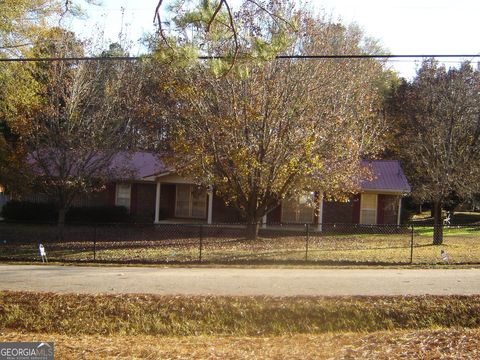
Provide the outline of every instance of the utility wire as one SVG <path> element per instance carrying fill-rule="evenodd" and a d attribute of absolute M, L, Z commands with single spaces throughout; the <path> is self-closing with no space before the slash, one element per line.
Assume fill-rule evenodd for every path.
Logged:
<path fill-rule="evenodd" d="M 0 58 L 0 62 L 44 62 L 65 61 L 133 61 L 138 60 L 146 57 L 132 56 L 125 56 L 121 57 L 113 56 L 106 57 L 52 57 L 30 58 Z"/>
<path fill-rule="evenodd" d="M 276 59 L 375 59 L 422 58 L 479 58 L 480 54 L 404 54 L 400 55 L 390 54 L 360 54 L 358 55 L 280 55 L 276 56 Z M 0 58 L 0 62 L 42 62 L 65 61 L 133 61 L 152 57 L 148 55 L 144 56 L 128 56 L 86 57 L 52 57 L 30 58 Z M 198 59 L 202 60 L 221 59 L 227 58 L 224 56 L 198 56 Z"/>

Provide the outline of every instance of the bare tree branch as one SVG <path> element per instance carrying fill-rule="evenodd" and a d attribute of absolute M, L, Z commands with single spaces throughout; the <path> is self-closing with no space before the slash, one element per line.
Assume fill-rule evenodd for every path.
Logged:
<path fill-rule="evenodd" d="M 160 36 L 166 45 L 171 49 L 172 49 L 172 47 L 169 42 L 164 33 L 161 16 L 160 13 L 160 8 L 163 2 L 163 0 L 159 0 L 159 1 L 155 9 L 154 17 L 153 22 L 157 22 L 158 26 L 158 28 L 157 32 Z"/>
<path fill-rule="evenodd" d="M 246 1 L 251 3 L 258 7 L 261 10 L 268 14 L 273 20 L 277 22 L 277 24 L 280 23 L 276 20 L 279 20 L 287 25 L 293 29 L 294 28 L 292 24 L 289 21 L 282 17 L 275 14 L 270 11 L 265 7 L 261 4 L 259 3 L 255 0 L 246 0 Z"/>
<path fill-rule="evenodd" d="M 233 17 L 230 6 L 228 4 L 225 0 L 221 0 L 225 2 L 225 6 L 226 6 L 230 24 L 233 35 L 235 47 L 234 46 L 234 51 L 232 61 L 230 65 L 230 67 L 227 72 L 228 74 L 233 67 L 237 58 L 238 53 L 239 49 L 238 36 L 234 22 Z"/>
<path fill-rule="evenodd" d="M 213 22 L 216 18 L 224 3 L 228 9 L 228 5 L 225 0 L 221 0 L 218 4 L 214 12 L 210 18 L 207 25 L 206 30 L 207 34 L 210 30 L 210 28 Z"/>
<path fill-rule="evenodd" d="M 216 6 L 214 11 L 210 18 L 209 18 L 205 29 L 206 33 L 210 33 L 213 23 L 216 21 L 226 26 L 230 29 L 234 43 L 232 63 L 227 72 L 231 70 L 237 59 L 240 48 L 240 45 L 238 39 L 238 33 L 231 7 L 228 0 L 220 0 Z M 287 25 L 292 29 L 294 29 L 293 25 L 286 19 L 274 13 L 256 0 L 245 0 L 267 14 L 278 24 L 282 22 Z M 160 11 L 164 0 L 159 0 L 156 6 L 154 16 L 154 23 L 157 23 L 158 29 L 158 33 L 163 41 L 171 48 L 171 47 L 164 33 Z M 228 17 L 228 25 L 217 18 L 223 6 L 225 7 Z"/>

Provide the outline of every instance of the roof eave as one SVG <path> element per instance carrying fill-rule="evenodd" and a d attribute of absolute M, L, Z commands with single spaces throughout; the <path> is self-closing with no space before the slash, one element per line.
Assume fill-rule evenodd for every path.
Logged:
<path fill-rule="evenodd" d="M 153 174 L 143 177 L 143 180 L 150 181 L 156 181 L 158 178 L 163 177 L 169 175 L 173 173 L 172 171 L 168 171 L 164 172 L 158 173 Z"/>
<path fill-rule="evenodd" d="M 402 195 L 406 195 L 410 193 L 410 189 L 406 190 L 407 189 L 373 189 L 369 188 L 367 189 L 361 189 L 361 192 L 366 192 L 364 193 L 372 192 L 370 193 L 389 194 Z"/>

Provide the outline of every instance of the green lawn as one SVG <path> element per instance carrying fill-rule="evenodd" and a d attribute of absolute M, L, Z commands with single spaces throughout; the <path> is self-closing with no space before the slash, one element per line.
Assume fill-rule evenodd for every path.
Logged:
<path fill-rule="evenodd" d="M 455 212 L 451 220 L 451 225 L 480 225 L 480 212 L 469 212 Z M 418 225 L 433 225 L 433 219 L 431 216 L 430 210 L 413 216 L 413 222 Z"/>
<path fill-rule="evenodd" d="M 444 237 L 454 237 L 452 236 L 461 237 L 475 237 L 480 238 L 480 226 L 445 226 L 443 232 Z M 432 238 L 433 236 L 433 232 L 434 228 L 431 226 L 427 226 L 423 227 L 415 227 L 415 234 L 420 236 L 424 236 Z"/>

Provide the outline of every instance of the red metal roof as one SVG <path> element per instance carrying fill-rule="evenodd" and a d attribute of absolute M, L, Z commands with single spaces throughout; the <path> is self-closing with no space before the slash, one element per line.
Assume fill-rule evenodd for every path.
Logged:
<path fill-rule="evenodd" d="M 161 159 L 159 154 L 148 152 L 119 152 L 113 159 L 107 172 L 112 176 L 118 180 L 122 179 L 127 180 L 142 180 L 147 178 L 153 176 L 172 171 L 172 169 L 167 168 Z M 363 160 L 361 164 L 370 168 L 373 176 L 373 180 L 365 180 L 361 181 L 361 190 L 366 191 L 370 190 L 395 192 L 400 193 L 409 193 L 411 189 L 398 160 Z M 35 160 L 30 156 L 29 161 L 32 165 L 35 164 Z M 71 176 L 75 176 L 74 168 Z M 53 167 L 52 171 L 54 174 L 55 170 Z"/>
<path fill-rule="evenodd" d="M 147 152 L 135 152 L 131 153 L 123 152 L 116 155 L 112 161 L 111 168 L 128 168 L 131 172 L 129 179 L 140 180 L 149 176 L 167 171 L 165 165 L 158 154 Z"/>
<path fill-rule="evenodd" d="M 362 160 L 362 166 L 366 166 L 370 168 L 373 176 L 373 180 L 363 180 L 361 183 L 361 187 L 362 191 L 371 190 L 380 190 L 404 193 L 410 193 L 411 188 L 398 160 Z"/>
<path fill-rule="evenodd" d="M 407 179 L 404 174 L 399 161 L 395 160 L 363 160 L 361 164 L 367 167 L 371 170 L 373 178 L 370 180 L 363 180 L 361 183 L 361 191 L 372 191 L 372 190 L 405 193 L 409 193 L 411 189 Z M 132 169 L 135 175 L 132 177 L 135 179 L 140 179 L 169 171 L 161 160 L 159 155 L 146 152 L 137 152 L 133 153 L 123 153 L 114 158 L 113 167 L 117 164 Z"/>
<path fill-rule="evenodd" d="M 147 152 L 128 152 L 126 151 L 115 154 L 107 168 L 98 168 L 98 176 L 108 176 L 112 179 L 120 180 L 141 180 L 149 176 L 167 171 L 166 167 L 158 154 Z M 49 164 L 49 174 L 54 175 L 59 173 L 58 165 L 56 164 L 55 160 L 58 155 L 55 150 L 43 150 L 44 154 L 41 158 Z M 73 165 L 69 166 L 69 176 L 79 176 L 79 171 L 74 159 L 68 158 L 76 155 L 72 151 L 67 159 L 72 161 Z M 36 164 L 36 154 L 31 154 L 28 158 L 29 163 L 35 172 L 39 173 L 43 173 L 43 169 Z M 94 156 L 91 158 L 92 166 L 95 166 L 96 157 Z"/>

